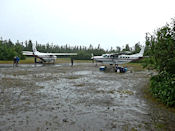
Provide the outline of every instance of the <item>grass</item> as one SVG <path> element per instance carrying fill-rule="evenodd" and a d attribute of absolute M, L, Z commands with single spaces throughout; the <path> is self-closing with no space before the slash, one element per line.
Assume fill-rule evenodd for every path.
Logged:
<path fill-rule="evenodd" d="M 8 61 L 4 60 L 3 62 L 1 59 L 0 64 L 13 64 L 13 61 Z"/>
<path fill-rule="evenodd" d="M 24 60 L 21 60 L 20 59 L 19 64 L 33 64 L 34 62 L 34 58 L 32 57 L 28 57 Z M 9 61 L 5 60 L 1 60 L 0 63 L 1 64 L 13 64 L 13 60 L 7 60 Z"/>
<path fill-rule="evenodd" d="M 20 64 L 33 64 L 34 62 L 34 57 L 28 57 L 24 60 L 20 60 L 19 63 Z"/>
<path fill-rule="evenodd" d="M 128 64 L 124 64 L 123 67 L 132 67 L 132 70 L 137 71 L 143 71 L 144 69 L 142 65 L 140 64 L 142 63 L 126 63 Z"/>
<path fill-rule="evenodd" d="M 69 58 L 57 58 L 56 61 L 56 63 L 70 63 L 71 61 L 71 59 Z M 92 61 L 90 60 L 74 60 L 74 63 L 92 63 Z"/>
<path fill-rule="evenodd" d="M 20 60 L 19 63 L 20 64 L 34 64 L 34 57 L 28 57 L 24 60 Z M 55 63 L 70 63 L 71 62 L 70 58 L 57 58 Z M 90 63 L 93 61 L 89 60 L 74 60 L 74 63 Z M 0 64 L 13 64 L 13 60 L 10 61 L 2 60 L 1 59 Z"/>

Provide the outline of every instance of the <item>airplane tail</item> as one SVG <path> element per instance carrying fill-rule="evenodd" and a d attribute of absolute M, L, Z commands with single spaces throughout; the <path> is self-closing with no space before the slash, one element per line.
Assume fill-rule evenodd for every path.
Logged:
<path fill-rule="evenodd" d="M 143 56 L 145 48 L 146 47 L 142 46 L 140 51 L 139 54 L 141 56 Z"/>
<path fill-rule="evenodd" d="M 91 60 L 95 59 L 94 58 L 94 56 L 92 52 L 91 54 Z"/>
<path fill-rule="evenodd" d="M 32 44 L 32 47 L 33 53 L 37 52 L 36 45 L 34 44 Z"/>

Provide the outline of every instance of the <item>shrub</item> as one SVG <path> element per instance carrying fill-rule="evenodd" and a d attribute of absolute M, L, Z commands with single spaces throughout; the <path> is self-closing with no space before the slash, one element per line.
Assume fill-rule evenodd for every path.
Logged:
<path fill-rule="evenodd" d="M 160 75 L 153 76 L 151 79 L 151 89 L 152 93 L 155 97 L 159 99 L 165 104 L 168 106 L 175 106 L 175 75 L 170 74 L 164 71 L 162 71 L 162 72 L 158 74 Z"/>

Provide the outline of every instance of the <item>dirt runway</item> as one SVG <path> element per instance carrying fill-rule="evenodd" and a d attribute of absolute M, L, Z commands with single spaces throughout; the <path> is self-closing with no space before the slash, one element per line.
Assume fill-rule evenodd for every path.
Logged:
<path fill-rule="evenodd" d="M 121 74 L 111 71 L 102 72 L 91 63 L 84 63 L 80 64 L 76 64 L 73 68 L 69 64 L 51 65 L 41 65 L 37 66 L 31 65 L 20 65 L 14 68 L 9 65 L 0 65 L 0 131 L 43 131 L 47 130 L 54 131 L 58 130 L 61 131 L 101 131 L 114 130 L 112 131 L 121 130 L 140 130 L 144 131 L 157 130 L 171 130 L 175 129 L 175 113 L 171 112 L 165 108 L 157 105 L 155 103 L 148 100 L 144 97 L 143 89 L 148 83 L 151 72 L 146 70 L 138 71 L 132 71 L 132 67 L 129 67 L 129 71 L 127 73 Z"/>

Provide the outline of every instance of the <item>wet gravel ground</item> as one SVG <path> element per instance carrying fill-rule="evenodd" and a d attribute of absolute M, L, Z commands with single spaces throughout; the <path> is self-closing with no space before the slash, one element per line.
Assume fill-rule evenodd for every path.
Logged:
<path fill-rule="evenodd" d="M 96 131 L 119 130 L 123 131 L 132 130 L 175 130 L 175 114 L 167 109 L 159 106 L 144 97 L 143 88 L 147 85 L 151 72 L 147 71 L 131 71 L 133 67 L 129 67 L 129 71 L 127 73 L 121 74 L 110 71 L 102 72 L 96 67 L 90 63 L 88 64 L 78 64 L 73 67 L 69 66 L 69 64 L 53 65 L 36 65 L 38 66 L 30 65 L 20 65 L 14 68 L 9 65 L 0 65 L 0 131 L 12 130 L 15 131 L 43 131 L 47 130 L 72 131 L 92 131 L 90 130 Z"/>

